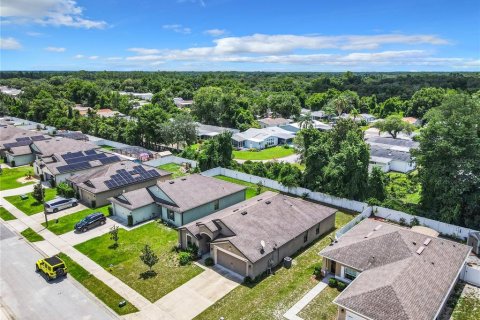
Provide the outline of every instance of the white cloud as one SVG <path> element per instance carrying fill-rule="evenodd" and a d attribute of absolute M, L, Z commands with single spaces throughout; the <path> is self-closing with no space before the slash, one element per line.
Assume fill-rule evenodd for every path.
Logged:
<path fill-rule="evenodd" d="M 21 49 L 22 46 L 21 45 L 16 39 L 12 37 L 7 37 L 9 38 L 0 38 L 0 49 L 3 50 L 16 50 Z"/>
<path fill-rule="evenodd" d="M 210 30 L 205 30 L 204 33 L 211 36 L 216 37 L 218 37 L 226 34 L 228 32 L 224 29 L 208 29 Z"/>
<path fill-rule="evenodd" d="M 128 51 L 134 52 L 140 55 L 146 55 L 157 54 L 161 52 L 161 51 L 157 49 L 139 48 L 129 48 Z"/>
<path fill-rule="evenodd" d="M 85 57 L 85 56 L 81 54 L 78 54 L 73 57 L 76 59 L 81 59 Z"/>
<path fill-rule="evenodd" d="M 39 32 L 26 32 L 26 35 L 33 37 L 40 37 L 44 36 L 44 34 Z"/>
<path fill-rule="evenodd" d="M 106 60 L 109 61 L 116 61 L 121 60 L 124 58 L 120 57 L 107 57 Z"/>
<path fill-rule="evenodd" d="M 185 34 L 189 34 L 191 33 L 191 29 L 187 27 L 185 27 L 180 24 L 166 24 L 168 25 L 163 25 L 162 28 L 167 30 L 171 30 L 175 32 Z"/>
<path fill-rule="evenodd" d="M 60 53 L 61 52 L 65 52 L 66 50 L 66 48 L 60 47 L 56 47 L 48 46 L 50 47 L 46 47 L 45 50 L 47 51 Z"/>
<path fill-rule="evenodd" d="M 98 56 L 89 56 L 88 59 L 92 60 L 96 60 L 100 57 Z"/>
<path fill-rule="evenodd" d="M 83 17 L 83 8 L 79 7 L 75 0 L 2 0 L 0 6 L 0 15 L 3 23 L 17 24 L 20 23 L 34 23 L 44 25 L 65 26 L 90 29 L 101 29 L 107 26 L 106 21 L 93 20 L 87 19 Z"/>

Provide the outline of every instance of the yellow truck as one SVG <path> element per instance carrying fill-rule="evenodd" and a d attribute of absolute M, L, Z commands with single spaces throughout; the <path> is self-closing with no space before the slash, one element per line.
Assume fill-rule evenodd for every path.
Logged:
<path fill-rule="evenodd" d="M 36 262 L 36 271 L 44 274 L 48 281 L 62 277 L 67 275 L 67 269 L 66 265 L 63 260 L 56 256 L 52 256 L 52 257 L 41 259 Z"/>

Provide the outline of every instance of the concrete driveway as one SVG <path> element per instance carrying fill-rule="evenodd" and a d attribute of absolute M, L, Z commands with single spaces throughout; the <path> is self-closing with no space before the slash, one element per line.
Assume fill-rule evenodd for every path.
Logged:
<path fill-rule="evenodd" d="M 74 231 L 69 232 L 59 236 L 62 239 L 72 246 L 89 240 L 102 235 L 108 233 L 111 227 L 115 225 L 122 227 L 122 225 L 120 225 L 116 222 L 111 219 L 107 218 L 105 225 L 98 226 L 83 233 L 79 233 Z"/>
<path fill-rule="evenodd" d="M 78 203 L 78 205 L 55 213 L 48 213 L 47 217 L 49 221 L 54 221 L 55 219 L 63 217 L 83 210 L 88 209 L 84 204 Z M 43 223 L 45 219 L 44 213 L 42 212 L 30 216 L 33 219 L 39 223 Z"/>
<path fill-rule="evenodd" d="M 0 244 L 1 256 L 0 279 L 0 290 L 1 294 L 0 301 L 2 312 L 13 319 L 39 320 L 88 319 L 119 319 L 100 303 L 78 283 L 68 277 L 56 281 L 48 282 L 34 270 L 35 261 L 43 256 L 1 223 L 0 224 Z"/>

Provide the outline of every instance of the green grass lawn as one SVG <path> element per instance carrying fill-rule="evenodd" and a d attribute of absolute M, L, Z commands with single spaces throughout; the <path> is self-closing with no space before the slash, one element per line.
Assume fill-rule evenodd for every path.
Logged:
<path fill-rule="evenodd" d="M 242 185 L 247 187 L 246 194 L 246 199 L 252 198 L 253 197 L 257 195 L 257 185 L 253 183 L 247 182 L 233 178 L 221 175 L 217 175 L 219 176 L 215 176 L 215 178 L 230 182 L 237 184 Z M 259 193 L 262 193 L 266 191 L 270 191 L 279 192 L 276 190 L 272 189 L 262 186 L 261 188 L 261 192 Z"/>
<path fill-rule="evenodd" d="M 28 228 L 20 233 L 26 239 L 31 242 L 35 242 L 44 240 L 44 238 L 40 235 L 30 228 Z"/>
<path fill-rule="evenodd" d="M 107 151 L 112 151 L 116 149 L 117 148 L 107 145 L 100 145 L 101 149 L 103 149 Z"/>
<path fill-rule="evenodd" d="M 306 320 L 313 320 L 320 319 L 331 320 L 335 320 L 336 318 L 338 307 L 331 302 L 341 293 L 337 288 L 332 288 L 328 286 L 319 294 L 303 309 L 296 315 Z"/>
<path fill-rule="evenodd" d="M 276 271 L 275 275 L 267 277 L 260 282 L 253 286 L 242 285 L 236 288 L 194 319 L 218 319 L 223 316 L 229 319 L 284 319 L 283 314 L 297 302 L 310 290 L 319 282 L 313 278 L 314 267 L 321 262 L 321 258 L 318 253 L 331 242 L 327 235 L 334 235 L 335 230 L 331 233 L 324 236 L 294 257 L 295 264 L 289 269 L 281 268 Z M 314 319 L 335 319 L 336 314 L 336 310 L 331 302 L 330 297 L 323 297 L 324 303 L 322 306 L 324 317 Z M 354 216 L 337 211 L 336 220 L 336 229 L 337 229 L 349 222 Z M 334 292 L 329 293 L 327 290 L 327 294 L 334 295 Z"/>
<path fill-rule="evenodd" d="M 476 320 L 480 319 L 480 298 L 472 293 L 468 293 L 461 297 L 460 297 L 452 313 L 452 320 Z"/>
<path fill-rule="evenodd" d="M 172 173 L 172 178 L 176 178 L 187 175 L 181 170 L 182 168 L 182 166 L 178 164 L 172 163 L 166 163 L 168 164 L 160 165 L 158 168 Z"/>
<path fill-rule="evenodd" d="M 118 306 L 119 302 L 126 300 L 112 289 L 75 262 L 68 256 L 60 252 L 59 256 L 65 263 L 68 269 L 68 273 L 99 299 L 119 315 L 123 315 L 139 311 L 138 309 L 127 301 L 127 304 L 123 307 Z"/>
<path fill-rule="evenodd" d="M 246 150 L 240 151 L 234 150 L 233 155 L 235 159 L 244 160 L 262 160 L 277 159 L 285 157 L 291 155 L 295 153 L 293 146 L 287 149 L 282 146 L 277 146 L 257 151 L 252 151 Z"/>
<path fill-rule="evenodd" d="M 28 198 L 24 200 L 20 199 L 20 195 L 5 197 L 5 199 L 17 208 L 23 212 L 28 215 L 32 215 L 43 211 L 43 204 L 38 202 L 33 198 L 32 193 L 28 193 Z M 45 201 L 48 201 L 54 199 L 56 195 L 56 189 L 45 189 Z"/>
<path fill-rule="evenodd" d="M 48 229 L 54 233 L 60 235 L 74 230 L 74 225 L 88 215 L 95 212 L 102 212 L 105 216 L 109 215 L 108 209 L 108 205 L 106 206 L 94 209 L 87 209 L 64 216 L 59 218 L 57 224 L 55 219 L 49 220 L 49 224 Z M 45 221 L 42 225 L 46 227 Z"/>
<path fill-rule="evenodd" d="M 8 210 L 3 207 L 0 207 L 0 218 L 5 221 L 13 220 L 17 218 L 8 211 Z"/>
<path fill-rule="evenodd" d="M 17 181 L 17 179 L 25 177 L 28 173 L 33 174 L 33 168 L 29 166 L 8 169 L 10 168 L 2 168 L 2 172 L 0 175 L 0 190 L 5 190 L 12 189 L 16 188 L 35 183 L 37 181 L 33 179 L 29 182 L 25 183 L 21 183 Z"/>
<path fill-rule="evenodd" d="M 156 222 L 152 222 L 130 231 L 119 229 L 118 248 L 113 248 L 109 233 L 75 246 L 80 251 L 86 255 L 148 299 L 153 302 L 157 300 L 168 293 L 202 272 L 203 270 L 193 264 L 180 266 L 177 260 L 177 254 L 173 249 L 179 240 L 177 231 Z M 145 244 L 149 244 L 160 260 L 153 268 L 156 273 L 155 277 L 148 277 L 148 268 L 139 258 L 141 251 Z"/>

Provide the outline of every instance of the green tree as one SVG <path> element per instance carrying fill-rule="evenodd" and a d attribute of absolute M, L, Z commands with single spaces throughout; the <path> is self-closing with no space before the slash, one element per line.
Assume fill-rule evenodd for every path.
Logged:
<path fill-rule="evenodd" d="M 193 114 L 198 118 L 200 122 L 208 124 L 219 125 L 219 116 L 222 110 L 222 100 L 223 92 L 221 88 L 217 87 L 203 87 L 198 89 L 194 96 L 194 104 L 192 108 Z"/>
<path fill-rule="evenodd" d="M 421 184 L 421 206 L 426 211 L 427 217 L 449 223 L 457 224 L 475 229 L 480 228 L 480 129 L 480 99 L 476 97 L 472 98 L 465 94 L 456 94 L 446 97 L 440 107 L 431 109 L 425 116 L 428 123 L 419 136 L 420 148 L 412 152 L 418 167 L 418 177 Z"/>
<path fill-rule="evenodd" d="M 410 101 L 410 105 L 407 114 L 411 116 L 422 118 L 428 110 L 440 106 L 444 99 L 446 95 L 446 90 L 442 88 L 425 87 L 415 92 Z"/>
<path fill-rule="evenodd" d="M 384 201 L 386 199 L 387 193 L 386 195 L 387 178 L 386 174 L 378 167 L 373 167 L 368 179 L 368 195 L 370 198 L 374 198 L 380 201 Z"/>
<path fill-rule="evenodd" d="M 140 258 L 143 263 L 147 266 L 149 267 L 149 272 L 152 272 L 152 269 L 154 265 L 158 263 L 159 259 L 158 257 L 148 244 L 146 244 L 142 250 L 141 253 Z"/>
<path fill-rule="evenodd" d="M 114 241 L 114 243 L 112 247 L 114 248 L 118 247 L 119 233 L 119 227 L 115 225 L 111 227 L 109 231 L 110 239 L 110 240 Z"/>
<path fill-rule="evenodd" d="M 40 181 L 39 183 L 35 185 L 32 193 L 32 197 L 39 203 L 43 203 L 44 195 L 45 195 L 45 191 Z"/>
<path fill-rule="evenodd" d="M 415 126 L 403 120 L 402 115 L 389 115 L 386 119 L 377 121 L 373 126 L 377 128 L 382 132 L 386 132 L 392 136 L 396 140 L 398 133 L 403 132 L 409 134 L 415 130 Z"/>
<path fill-rule="evenodd" d="M 286 118 L 293 116 L 300 115 L 301 107 L 299 99 L 294 94 L 287 92 L 282 92 L 280 93 L 274 93 L 269 96 L 268 101 L 268 108 L 277 115 Z"/>
<path fill-rule="evenodd" d="M 203 143 L 199 152 L 198 158 L 199 166 L 202 171 L 217 167 L 229 167 L 232 160 L 232 152 L 233 150 L 231 137 L 233 135 L 229 132 L 224 132 L 210 139 Z"/>

